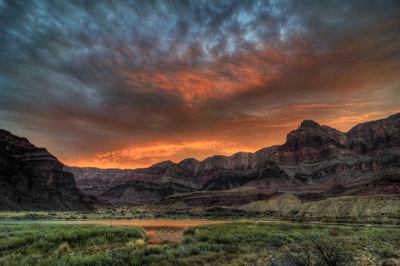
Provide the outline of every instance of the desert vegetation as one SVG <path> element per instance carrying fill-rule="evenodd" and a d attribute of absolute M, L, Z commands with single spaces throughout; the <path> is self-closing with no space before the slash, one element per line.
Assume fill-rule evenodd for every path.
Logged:
<path fill-rule="evenodd" d="M 122 219 L 126 220 L 149 219 L 200 219 L 223 220 L 236 220 L 240 219 L 263 220 L 279 219 L 279 216 L 272 212 L 248 212 L 232 208 L 219 207 L 205 208 L 200 208 L 197 210 L 191 210 L 156 212 L 149 212 L 140 208 L 131 208 L 123 206 L 113 207 L 100 209 L 93 211 L 11 211 L 4 211 L 0 212 L 0 220 L 22 221 L 25 220 L 97 220 Z"/>
<path fill-rule="evenodd" d="M 349 265 L 398 265 L 400 245 L 400 229 L 394 228 L 364 227 L 282 223 L 248 222 L 235 222 L 213 225 L 204 225 L 186 228 L 182 241 L 158 246 L 147 246 L 148 237 L 142 228 L 129 227 L 43 224 L 37 225 L 2 225 L 0 237 L 0 265 L 263 265 L 267 266 L 278 265 L 326 265 L 330 266 Z"/>

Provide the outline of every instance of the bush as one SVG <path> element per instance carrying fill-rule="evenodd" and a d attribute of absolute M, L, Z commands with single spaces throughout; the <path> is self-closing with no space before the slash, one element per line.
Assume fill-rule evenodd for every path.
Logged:
<path fill-rule="evenodd" d="M 130 241 L 125 245 L 129 248 L 138 248 L 146 246 L 146 241 L 145 243 L 144 239 L 135 239 Z"/>
<path fill-rule="evenodd" d="M 196 227 L 192 226 L 189 227 L 188 226 L 185 230 L 184 228 L 183 235 L 194 235 L 196 231 Z"/>
<path fill-rule="evenodd" d="M 303 243 L 300 245 L 295 245 L 290 247 L 290 251 L 287 251 L 282 257 L 282 261 L 284 265 L 303 266 L 309 266 L 313 265 L 312 262 L 313 255 L 312 252 L 312 244 L 310 243 Z"/>
<path fill-rule="evenodd" d="M 318 257 L 319 265 L 336 266 L 342 266 L 349 265 L 353 258 L 350 253 L 346 250 L 345 243 L 336 239 L 332 240 L 319 237 L 321 238 L 313 238 L 312 241 Z"/>
<path fill-rule="evenodd" d="M 162 253 L 162 249 L 160 247 L 156 246 L 154 246 L 147 248 L 145 251 L 145 255 L 148 255 L 153 254 L 157 255 Z"/>

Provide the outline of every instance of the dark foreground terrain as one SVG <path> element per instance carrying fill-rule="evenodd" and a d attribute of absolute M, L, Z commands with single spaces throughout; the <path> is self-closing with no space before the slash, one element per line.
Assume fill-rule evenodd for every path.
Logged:
<path fill-rule="evenodd" d="M 249 222 L 234 222 L 228 223 L 189 227 L 184 230 L 182 240 L 178 242 L 169 242 L 162 245 L 148 246 L 148 237 L 142 228 L 92 225 L 56 225 L 52 224 L 20 225 L 2 225 L 0 235 L 0 265 L 399 265 L 400 239 L 400 232 L 398 228 L 360 227 L 281 223 Z"/>

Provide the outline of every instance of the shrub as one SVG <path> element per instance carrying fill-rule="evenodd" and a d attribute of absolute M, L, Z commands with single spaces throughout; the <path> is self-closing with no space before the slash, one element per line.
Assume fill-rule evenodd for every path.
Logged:
<path fill-rule="evenodd" d="M 173 261 L 180 256 L 180 254 L 177 250 L 173 249 L 174 250 L 167 250 L 166 252 L 166 256 L 167 260 L 171 262 Z"/>
<path fill-rule="evenodd" d="M 125 245 L 129 248 L 135 248 L 144 247 L 146 245 L 146 241 L 145 243 L 144 239 L 135 239 L 130 241 Z"/>
<path fill-rule="evenodd" d="M 160 247 L 156 246 L 154 246 L 147 248 L 145 251 L 145 255 L 149 255 L 153 254 L 157 255 L 162 253 L 162 249 Z"/>
<path fill-rule="evenodd" d="M 192 245 L 191 247 L 190 245 L 189 254 L 190 255 L 199 255 L 201 252 L 200 248 L 196 245 Z"/>
<path fill-rule="evenodd" d="M 349 265 L 353 258 L 352 258 L 351 254 L 347 251 L 345 247 L 345 243 L 336 239 L 332 240 L 319 237 L 321 238 L 312 238 L 311 242 L 313 242 L 320 265 L 335 266 Z"/>
<path fill-rule="evenodd" d="M 201 234 L 196 235 L 196 239 L 201 242 L 205 242 L 209 240 L 209 236 L 205 233 L 201 233 Z"/>
<path fill-rule="evenodd" d="M 303 243 L 300 245 L 295 245 L 291 247 L 290 246 L 290 251 L 286 252 L 282 257 L 281 259 L 284 265 L 303 266 L 309 266 L 313 265 L 312 262 L 312 256 L 313 258 L 312 249 L 312 245 L 309 243 Z"/>

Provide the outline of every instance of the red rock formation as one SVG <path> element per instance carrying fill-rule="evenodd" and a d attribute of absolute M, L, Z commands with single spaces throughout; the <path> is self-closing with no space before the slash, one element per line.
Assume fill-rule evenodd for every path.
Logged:
<path fill-rule="evenodd" d="M 347 140 L 349 148 L 360 154 L 372 156 L 380 156 L 392 154 L 400 154 L 400 114 L 396 114 L 384 119 L 360 124 L 352 128 L 347 134 Z"/>
<path fill-rule="evenodd" d="M 309 120 L 303 121 L 298 129 L 293 131 L 288 134 L 286 143 L 279 147 L 277 153 L 269 158 L 279 163 L 288 163 L 292 164 L 301 163 L 315 163 L 332 159 L 352 156 L 356 156 L 358 155 L 347 147 L 346 134 L 327 126 L 321 126 L 316 122 Z"/>
<path fill-rule="evenodd" d="M 246 170 L 257 168 L 259 164 L 263 162 L 272 154 L 276 151 L 277 146 L 265 148 L 254 153 L 238 153 L 229 157 L 225 156 L 218 156 L 210 157 L 200 162 L 192 158 L 186 159 L 177 164 L 170 161 L 162 162 L 154 165 L 148 168 L 134 169 L 136 170 L 128 169 L 123 170 L 117 169 L 101 169 L 88 167 L 84 168 L 64 166 L 64 170 L 74 174 L 77 186 L 86 193 L 98 196 L 112 187 L 128 182 L 132 180 L 155 181 L 167 176 L 190 182 L 200 189 L 208 180 L 212 179 L 215 173 L 221 170 L 230 170 L 242 172 Z"/>
<path fill-rule="evenodd" d="M 18 137 L 4 130 L 0 130 L 0 209 L 5 210 L 77 210 L 84 209 L 77 189 L 75 185 L 74 177 L 71 173 L 63 172 L 63 164 L 60 162 L 44 148 L 38 148 L 33 145 L 25 138 Z"/>
<path fill-rule="evenodd" d="M 282 190 L 303 193 L 304 199 L 319 199 L 332 196 L 336 193 L 347 191 L 347 187 L 368 183 L 389 174 L 396 174 L 400 172 L 399 156 L 400 152 L 400 113 L 384 119 L 358 125 L 346 133 L 341 132 L 327 126 L 321 126 L 316 122 L 309 120 L 303 121 L 299 128 L 289 133 L 285 144 L 262 149 L 254 153 L 248 153 L 240 152 L 228 157 L 219 155 L 200 161 L 192 158 L 184 160 L 177 164 L 170 161 L 163 162 L 144 169 L 128 170 L 84 168 L 64 168 L 75 174 L 78 186 L 88 192 L 99 195 L 113 187 L 119 186 L 115 195 L 119 193 L 127 200 L 139 197 L 141 201 L 146 200 L 146 193 L 141 193 L 137 190 L 121 191 L 125 184 L 135 180 L 139 180 L 155 182 L 164 178 L 173 178 L 176 186 L 178 180 L 190 183 L 189 188 L 213 191 L 230 189 L 242 186 L 278 191 Z M 150 193 L 149 197 L 153 200 L 165 194 L 159 194 Z M 333 187 L 335 188 L 325 194 L 316 194 Z M 268 160 L 276 164 L 264 163 Z M 275 174 L 270 171 L 275 167 Z"/>

